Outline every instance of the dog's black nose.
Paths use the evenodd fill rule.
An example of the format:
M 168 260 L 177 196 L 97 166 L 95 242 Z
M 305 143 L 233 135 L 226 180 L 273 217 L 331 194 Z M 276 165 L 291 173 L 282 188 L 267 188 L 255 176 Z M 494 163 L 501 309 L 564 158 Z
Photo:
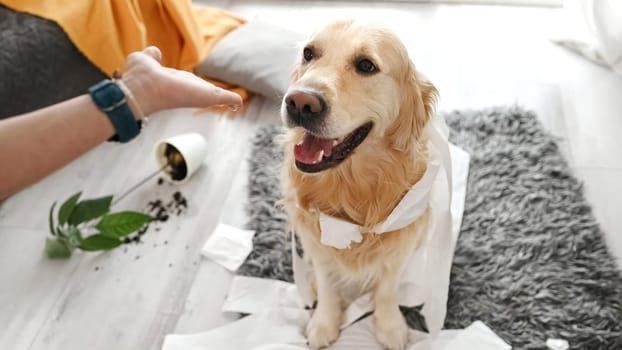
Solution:
M 327 108 L 326 103 L 322 96 L 316 93 L 297 90 L 295 90 L 288 93 L 285 97 L 286 110 L 289 118 L 293 120 L 295 124 L 303 126 L 309 124 L 317 123 L 326 113 Z

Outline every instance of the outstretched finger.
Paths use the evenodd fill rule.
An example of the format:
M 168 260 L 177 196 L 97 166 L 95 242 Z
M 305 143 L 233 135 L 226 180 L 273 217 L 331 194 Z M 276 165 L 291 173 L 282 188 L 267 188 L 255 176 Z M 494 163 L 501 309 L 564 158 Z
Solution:
M 211 105 L 225 105 L 233 110 L 237 110 L 242 107 L 243 102 L 242 98 L 239 94 L 220 88 L 216 88 L 209 96 L 205 96 L 205 101 Z
M 213 106 L 227 106 L 234 111 L 242 107 L 243 101 L 240 95 L 213 85 L 205 81 L 201 81 L 197 84 L 193 84 L 191 89 L 186 89 L 179 100 L 185 100 L 181 104 L 187 107 L 194 107 L 203 108 Z

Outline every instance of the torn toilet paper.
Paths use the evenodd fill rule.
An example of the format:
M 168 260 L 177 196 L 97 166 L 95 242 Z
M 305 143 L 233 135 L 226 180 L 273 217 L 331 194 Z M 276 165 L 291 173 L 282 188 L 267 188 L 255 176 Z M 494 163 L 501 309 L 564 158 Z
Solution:
M 225 303 L 225 309 L 234 312 L 247 313 L 251 315 L 234 322 L 203 333 L 187 335 L 167 335 L 162 350 L 229 350 L 233 349 L 246 350 L 308 350 L 304 330 L 311 312 L 300 307 L 302 301 L 293 284 L 280 281 L 249 277 L 236 276 L 233 281 L 231 291 Z M 410 330 L 408 350 L 508 350 L 512 348 L 498 337 L 482 322 L 477 321 L 462 330 L 443 330 L 435 337 L 417 330 Z M 327 349 L 333 350 L 383 350 L 382 346 L 376 341 L 373 317 L 367 317 L 343 329 L 337 341 Z
M 212 234 L 206 242 L 201 251 L 202 255 L 210 259 L 224 267 L 230 271 L 235 272 L 247 258 L 253 248 L 252 241 L 254 235 L 254 231 L 241 229 L 225 224 L 219 224 Z

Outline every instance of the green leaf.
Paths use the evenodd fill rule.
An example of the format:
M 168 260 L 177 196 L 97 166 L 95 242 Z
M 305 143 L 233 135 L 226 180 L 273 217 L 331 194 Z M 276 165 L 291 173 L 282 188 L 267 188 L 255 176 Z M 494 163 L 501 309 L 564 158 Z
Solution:
M 84 239 L 80 242 L 79 248 L 86 251 L 109 250 L 115 248 L 123 243 L 118 239 L 107 236 L 101 234 L 97 234 L 88 237 Z
M 129 211 L 124 211 L 122 212 L 108 214 L 103 217 L 95 227 L 99 230 L 102 235 L 117 238 L 126 236 L 139 229 L 152 220 L 151 216 L 139 212 Z
M 69 258 L 71 255 L 71 250 L 62 242 L 56 239 L 47 238 L 45 246 L 45 252 L 48 258 L 54 259 Z
M 75 225 L 95 219 L 105 214 L 109 211 L 111 202 L 112 200 L 112 196 L 108 196 L 99 198 L 94 199 L 79 201 L 71 214 L 68 221 L 70 225 Z
M 79 198 L 82 192 L 78 192 L 65 201 L 60 208 L 58 214 L 58 221 L 59 226 L 64 225 L 70 217 L 75 208 Z
M 56 202 L 54 202 L 51 207 L 49 214 L 49 228 L 52 235 L 56 235 L 56 234 L 53 216 L 55 205 L 56 207 Z

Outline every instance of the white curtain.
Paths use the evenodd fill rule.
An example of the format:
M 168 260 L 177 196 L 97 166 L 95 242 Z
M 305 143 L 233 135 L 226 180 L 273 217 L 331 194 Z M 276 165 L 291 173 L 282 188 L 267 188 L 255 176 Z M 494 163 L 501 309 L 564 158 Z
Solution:
M 564 34 L 553 40 L 557 43 L 584 56 L 594 62 L 622 74 L 622 0 L 565 0 L 564 5 L 565 16 L 564 21 Z

